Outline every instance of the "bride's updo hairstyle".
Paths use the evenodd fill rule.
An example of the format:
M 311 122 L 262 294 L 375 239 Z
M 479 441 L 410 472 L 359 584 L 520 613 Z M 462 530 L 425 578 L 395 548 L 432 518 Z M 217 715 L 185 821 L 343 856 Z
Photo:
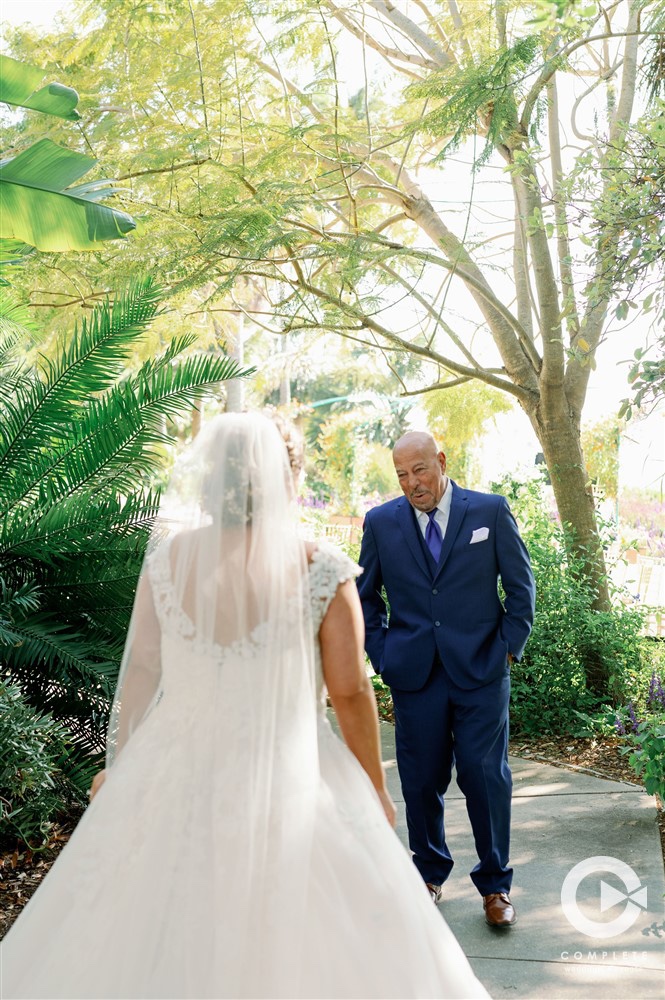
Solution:
M 289 463 L 294 481 L 297 483 L 304 469 L 304 439 L 300 430 L 290 421 L 277 411 L 270 412 L 266 410 L 265 414 L 275 424 L 286 447 Z

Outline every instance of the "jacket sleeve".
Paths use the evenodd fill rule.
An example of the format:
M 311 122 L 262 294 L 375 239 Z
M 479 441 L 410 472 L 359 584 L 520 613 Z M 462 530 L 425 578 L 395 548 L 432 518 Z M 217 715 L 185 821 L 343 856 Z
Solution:
M 366 516 L 360 551 L 359 562 L 363 569 L 363 573 L 358 579 L 357 584 L 360 597 L 365 625 L 365 648 L 375 673 L 380 673 L 387 626 L 387 609 L 382 594 L 383 583 L 380 562 L 373 530 L 369 518 Z
M 520 659 L 533 625 L 535 606 L 535 584 L 528 552 L 519 532 L 517 525 L 506 500 L 503 498 L 498 514 L 496 540 L 500 579 L 505 595 L 505 615 L 502 622 L 501 632 L 508 645 L 508 650 L 516 660 Z

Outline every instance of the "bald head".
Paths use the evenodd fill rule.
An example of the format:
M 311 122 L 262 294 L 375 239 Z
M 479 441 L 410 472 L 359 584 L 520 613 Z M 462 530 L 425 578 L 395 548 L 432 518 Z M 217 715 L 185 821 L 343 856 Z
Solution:
M 426 432 L 413 431 L 405 434 L 396 443 L 393 450 L 393 458 L 399 483 L 405 495 L 416 510 L 428 512 L 437 506 L 447 486 L 445 454 L 439 449 L 432 435 Z
M 421 431 L 409 431 L 399 438 L 393 449 L 393 458 L 397 455 L 400 450 L 416 448 L 420 449 L 423 453 L 427 451 L 432 455 L 436 455 L 440 450 L 434 438 L 429 432 Z

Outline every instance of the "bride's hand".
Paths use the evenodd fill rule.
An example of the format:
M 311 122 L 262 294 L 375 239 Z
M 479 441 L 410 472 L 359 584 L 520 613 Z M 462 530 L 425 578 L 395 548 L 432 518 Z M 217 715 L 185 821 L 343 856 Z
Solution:
M 378 793 L 381 803 L 383 809 L 390 826 L 394 829 L 396 825 L 396 816 L 397 812 L 396 807 L 389 793 L 385 791 L 378 791 Z
M 93 779 L 89 794 L 90 801 L 92 801 L 95 796 L 102 786 L 106 777 L 106 770 L 102 770 L 96 774 Z

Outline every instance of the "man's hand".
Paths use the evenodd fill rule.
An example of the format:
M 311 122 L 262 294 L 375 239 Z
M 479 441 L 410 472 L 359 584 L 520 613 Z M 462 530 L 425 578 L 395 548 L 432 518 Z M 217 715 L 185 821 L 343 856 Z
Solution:
M 508 664 L 512 666 L 515 661 L 513 654 L 509 652 L 507 655 L 507 658 Z
M 93 779 L 89 794 L 90 801 L 92 801 L 95 796 L 103 785 L 106 778 L 106 770 L 102 770 L 96 774 Z

